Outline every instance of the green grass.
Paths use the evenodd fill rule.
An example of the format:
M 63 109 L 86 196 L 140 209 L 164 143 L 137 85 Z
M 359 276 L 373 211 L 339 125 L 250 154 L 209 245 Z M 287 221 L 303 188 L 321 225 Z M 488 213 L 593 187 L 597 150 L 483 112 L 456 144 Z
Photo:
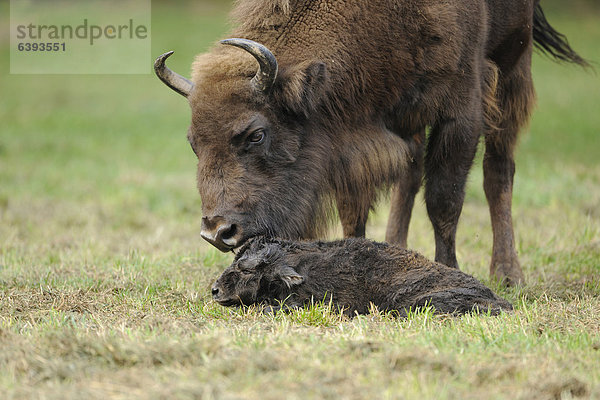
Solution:
M 539 106 L 518 150 L 514 211 L 518 249 L 528 284 L 516 289 L 494 288 L 515 305 L 516 312 L 499 316 L 439 317 L 426 310 L 401 321 L 380 313 L 348 320 L 323 304 L 288 314 L 262 315 L 259 310 L 229 310 L 210 301 L 209 285 L 232 260 L 200 240 L 200 200 L 195 189 L 195 158 L 185 139 L 190 110 L 183 99 L 169 91 L 154 76 L 8 76 L 8 36 L 0 31 L 0 230 L 0 398 L 248 398 L 252 399 L 307 398 L 461 398 L 600 398 L 600 80 L 597 74 L 535 56 L 534 67 Z M 230 4 L 191 2 L 174 7 L 156 0 L 153 5 L 153 57 L 172 49 L 171 67 L 185 74 L 194 56 L 227 33 L 225 14 Z M 458 256 L 463 269 L 488 283 L 491 234 L 479 160 L 472 173 L 458 236 Z M 591 3 L 571 1 L 568 6 L 544 0 L 548 18 L 586 58 L 600 63 L 600 9 Z M 431 258 L 434 252 L 433 237 L 421 197 L 416 208 L 408 244 Z M 368 235 L 383 240 L 387 207 L 384 203 L 370 220 Z M 0 22 L 7 25 L 8 2 L 0 2 Z

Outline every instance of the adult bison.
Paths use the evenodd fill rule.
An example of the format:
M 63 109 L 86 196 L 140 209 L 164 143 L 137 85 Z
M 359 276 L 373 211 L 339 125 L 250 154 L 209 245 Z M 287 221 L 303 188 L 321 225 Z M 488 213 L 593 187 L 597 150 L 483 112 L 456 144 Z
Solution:
M 537 0 L 240 0 L 233 13 L 238 25 L 231 36 L 245 39 L 226 39 L 207 53 L 195 58 L 191 82 L 164 66 L 170 51 L 157 59 L 154 69 L 161 80 L 188 99 L 193 113 L 188 139 L 199 160 L 197 178 L 203 207 L 202 236 L 223 252 L 239 247 L 250 238 L 261 234 L 285 238 L 313 238 L 322 233 L 331 201 L 335 201 L 346 237 L 364 235 L 368 212 L 380 188 L 395 184 L 386 240 L 405 245 L 414 197 L 420 187 L 424 168 L 426 206 L 435 231 L 436 261 L 456 268 L 455 233 L 463 203 L 465 183 L 482 133 L 485 139 L 484 186 L 490 209 L 494 237 L 491 274 L 512 284 L 523 280 L 514 245 L 511 208 L 514 167 L 513 152 L 519 130 L 526 124 L 535 101 L 530 69 L 533 42 L 557 58 L 584 65 L 584 61 L 570 48 L 564 37 L 549 25 Z M 425 129 L 431 128 L 426 141 Z

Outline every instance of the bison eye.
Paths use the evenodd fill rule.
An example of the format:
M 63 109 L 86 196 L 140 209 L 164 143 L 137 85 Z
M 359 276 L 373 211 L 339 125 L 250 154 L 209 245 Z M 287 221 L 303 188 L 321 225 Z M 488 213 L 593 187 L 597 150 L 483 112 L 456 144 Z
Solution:
M 259 129 L 250 134 L 248 138 L 248 141 L 253 144 L 258 145 L 263 143 L 266 135 L 264 129 Z

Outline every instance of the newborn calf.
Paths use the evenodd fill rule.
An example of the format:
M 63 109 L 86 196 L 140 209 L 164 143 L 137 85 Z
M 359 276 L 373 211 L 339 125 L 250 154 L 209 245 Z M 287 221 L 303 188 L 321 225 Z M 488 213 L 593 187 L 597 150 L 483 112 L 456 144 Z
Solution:
M 400 316 L 405 316 L 407 311 L 431 304 L 437 313 L 464 313 L 472 311 L 482 311 L 497 314 L 502 310 L 512 310 L 511 304 L 499 297 L 474 278 L 458 270 L 429 260 L 417 253 L 388 244 L 374 242 L 364 239 L 350 239 L 332 242 L 305 242 L 285 241 L 261 237 L 254 239 L 240 250 L 234 261 L 215 282 L 212 289 L 213 298 L 223 306 L 262 304 L 277 308 L 282 304 L 288 307 L 300 307 L 315 301 L 331 302 L 350 316 L 368 313 L 371 302 L 381 310 L 398 312 Z

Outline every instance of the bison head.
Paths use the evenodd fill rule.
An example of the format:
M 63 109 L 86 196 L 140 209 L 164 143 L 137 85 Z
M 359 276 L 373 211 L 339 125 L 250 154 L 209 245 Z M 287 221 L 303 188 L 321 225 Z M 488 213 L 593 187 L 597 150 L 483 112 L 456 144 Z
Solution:
M 215 301 L 224 306 L 230 306 L 249 305 L 264 302 L 268 303 L 274 300 L 283 300 L 287 295 L 291 287 L 303 283 L 305 279 L 291 267 L 285 263 L 284 253 L 277 243 L 267 241 L 263 238 L 257 238 L 247 243 L 238 254 L 232 265 L 225 270 L 212 287 L 212 294 Z
M 190 101 L 192 116 L 187 139 L 198 158 L 197 182 L 202 201 L 202 237 L 222 251 L 229 251 L 242 245 L 249 239 L 259 234 L 293 239 L 314 237 L 318 232 L 323 210 L 321 198 L 326 190 L 323 178 L 330 162 L 331 145 L 326 134 L 320 134 L 318 140 L 311 139 L 312 127 L 311 114 L 320 106 L 328 77 L 324 63 L 309 61 L 282 68 L 274 56 L 264 45 L 246 39 L 227 39 L 210 53 L 198 56 L 194 64 L 192 82 L 166 68 L 165 61 L 172 53 L 167 53 L 157 59 L 155 69 L 159 78 L 175 91 L 185 96 Z

